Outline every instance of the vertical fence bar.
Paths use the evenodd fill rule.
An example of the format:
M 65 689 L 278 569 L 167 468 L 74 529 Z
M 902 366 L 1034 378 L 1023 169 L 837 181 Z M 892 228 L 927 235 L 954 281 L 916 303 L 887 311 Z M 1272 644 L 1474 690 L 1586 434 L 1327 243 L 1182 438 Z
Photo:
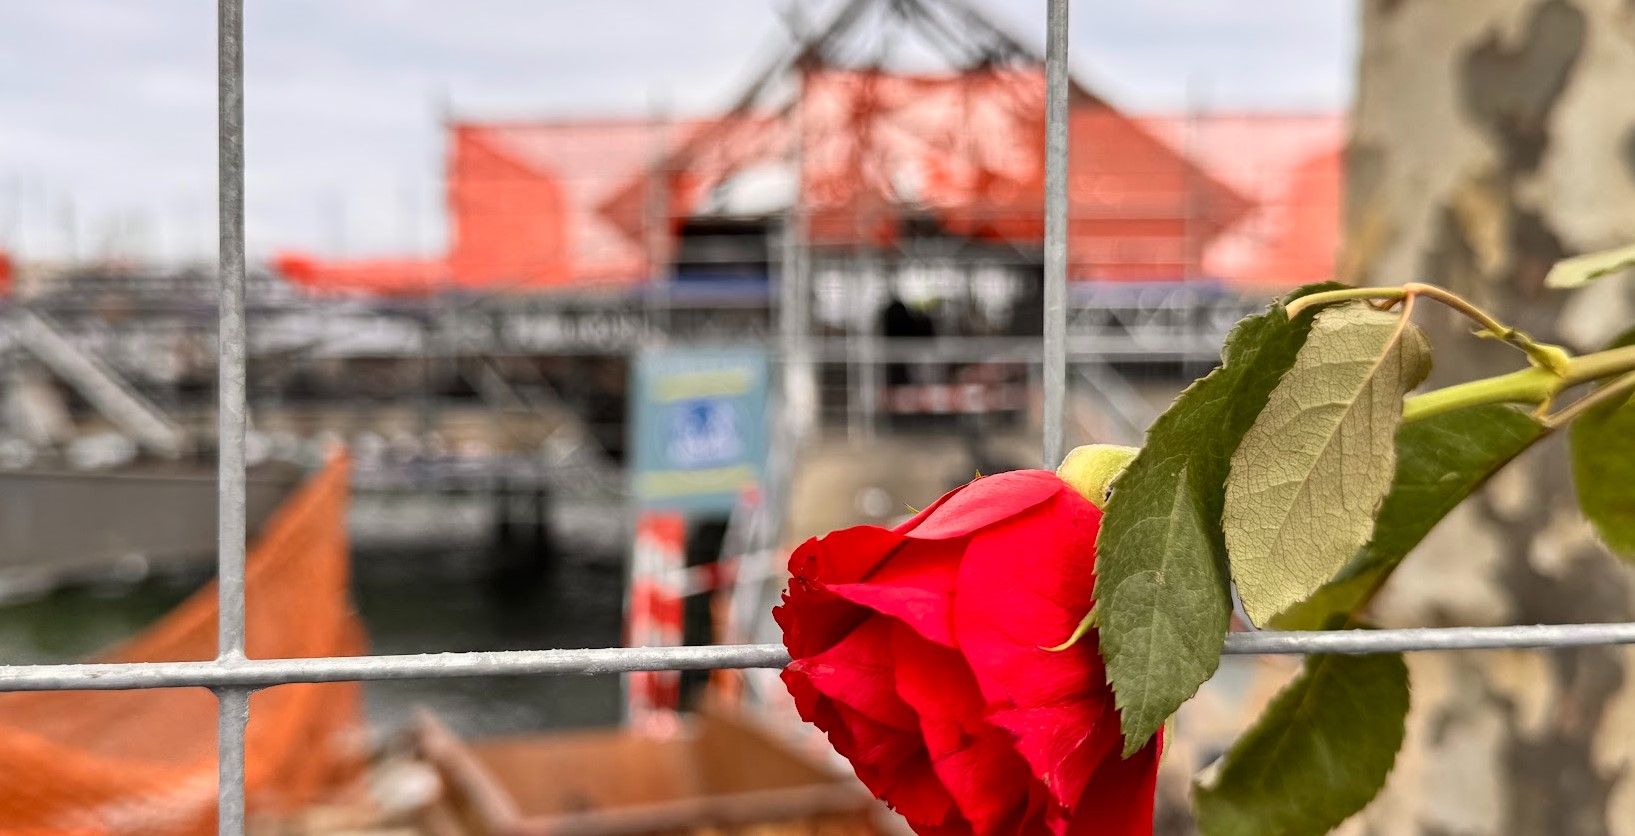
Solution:
M 219 655 L 226 660 L 244 657 L 244 568 L 246 544 L 246 377 L 245 272 L 243 191 L 242 0 L 219 0 L 219 103 L 218 152 L 220 310 L 219 314 L 218 479 Z
M 807 250 L 807 224 L 800 184 L 804 183 L 806 116 L 800 104 L 806 92 L 804 79 L 797 73 L 794 100 L 797 104 L 790 113 L 792 132 L 790 164 L 797 187 L 785 216 L 779 270 L 779 323 L 783 381 L 782 390 L 784 419 L 790 427 L 790 444 L 798 449 L 821 416 L 823 403 L 816 386 L 816 376 L 809 338 L 811 279 L 810 259 Z
M 1047 100 L 1045 220 L 1044 262 L 1043 387 L 1044 467 L 1054 469 L 1065 455 L 1066 333 L 1068 126 L 1068 0 L 1049 0 L 1046 57 Z
M 243 836 L 245 817 L 245 743 L 249 712 L 250 689 L 239 687 L 215 688 L 218 705 L 218 836 Z
M 219 236 L 218 431 L 218 660 L 231 663 L 245 658 L 246 436 L 246 365 L 243 119 L 243 0 L 218 0 L 218 232 Z M 241 836 L 244 829 L 245 738 L 249 709 L 249 690 L 239 688 L 218 690 L 218 833 L 222 836 Z

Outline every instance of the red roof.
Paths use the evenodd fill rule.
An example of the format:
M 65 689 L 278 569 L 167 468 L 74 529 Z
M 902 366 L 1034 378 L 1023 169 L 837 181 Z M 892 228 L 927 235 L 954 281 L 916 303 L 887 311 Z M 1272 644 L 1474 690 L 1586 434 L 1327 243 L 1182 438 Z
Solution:
M 279 263 L 292 278 L 321 288 L 412 293 L 438 287 L 533 288 L 644 282 L 672 255 L 674 222 L 707 209 L 750 178 L 781 169 L 792 184 L 792 160 L 800 151 L 800 202 L 815 246 L 847 246 L 888 241 L 905 214 L 930 215 L 955 233 L 1034 246 L 1042 239 L 1044 82 L 1039 70 L 987 70 L 952 76 L 821 69 L 805 73 L 798 109 L 788 114 L 743 114 L 667 123 L 644 119 L 456 124 L 451 131 L 448 183 L 451 249 L 443 260 L 327 263 L 287 256 Z M 1199 276 L 1290 283 L 1329 275 L 1338 227 L 1340 117 L 1128 117 L 1097 101 L 1075 100 L 1070 125 L 1070 258 L 1076 279 L 1173 280 Z

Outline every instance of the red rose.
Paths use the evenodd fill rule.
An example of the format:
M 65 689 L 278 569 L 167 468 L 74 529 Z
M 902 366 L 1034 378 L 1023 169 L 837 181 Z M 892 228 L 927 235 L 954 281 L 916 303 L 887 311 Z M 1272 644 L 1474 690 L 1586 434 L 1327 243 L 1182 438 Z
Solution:
M 862 525 L 805 542 L 791 557 L 789 590 L 775 614 L 793 661 L 782 675 L 803 719 L 821 728 L 871 791 L 906 818 L 918 834 L 1150 834 L 1159 742 L 1124 760 L 1119 720 L 1093 631 L 1066 651 L 1045 651 L 1068 638 L 1092 604 L 1094 549 L 1101 514 L 1097 508 L 1051 472 L 1021 471 L 980 478 L 948 494 L 896 530 Z

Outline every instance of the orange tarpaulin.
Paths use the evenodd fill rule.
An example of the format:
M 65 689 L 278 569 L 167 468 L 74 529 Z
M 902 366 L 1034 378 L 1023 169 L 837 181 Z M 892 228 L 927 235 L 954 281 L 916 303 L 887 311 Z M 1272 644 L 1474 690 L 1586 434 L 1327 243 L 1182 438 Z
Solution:
M 143 836 L 190 836 L 214 833 L 216 815 L 215 698 L 203 688 L 122 692 L 91 691 L 0 694 L 0 834 Z M 364 651 L 364 633 L 349 600 L 349 563 L 345 518 L 348 501 L 348 464 L 337 458 L 294 493 L 268 522 L 254 544 L 247 561 L 247 650 L 252 659 L 358 655 Z M 247 738 L 246 789 L 250 816 L 285 814 L 322 795 L 356 767 L 361 749 L 361 687 L 356 683 L 279 686 L 253 694 Z M 217 631 L 216 589 L 211 583 L 140 635 L 91 661 L 101 662 L 200 661 L 215 656 Z

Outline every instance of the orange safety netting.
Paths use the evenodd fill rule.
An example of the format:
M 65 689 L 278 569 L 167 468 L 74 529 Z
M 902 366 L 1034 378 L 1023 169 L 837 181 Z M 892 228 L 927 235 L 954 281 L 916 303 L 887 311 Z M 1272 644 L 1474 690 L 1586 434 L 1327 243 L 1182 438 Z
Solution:
M 46 836 L 187 836 L 214 833 L 217 788 L 215 697 L 202 688 L 119 692 L 53 692 L 0 694 L 0 833 Z M 338 457 L 294 493 L 267 523 L 251 549 L 247 564 L 247 650 L 252 659 L 358 655 L 364 651 L 364 632 L 349 599 L 349 557 L 345 523 L 350 467 Z M 247 737 L 246 790 L 249 815 L 279 815 L 312 801 L 356 769 L 361 751 L 361 686 L 356 683 L 283 685 L 253 694 Z M 217 594 L 212 582 L 142 634 L 91 661 L 101 662 L 200 661 L 216 656 Z
M 842 247 L 889 244 L 909 219 L 934 219 L 951 234 L 1036 247 L 1043 238 L 1045 79 L 1041 69 L 990 68 L 946 76 L 819 67 L 801 73 L 798 98 L 783 112 L 750 109 L 702 119 L 555 120 L 453 124 L 446 183 L 451 248 L 437 258 L 338 260 L 285 254 L 274 265 L 289 279 L 315 290 L 414 295 L 453 289 L 499 291 L 630 285 L 661 276 L 672 258 L 680 267 L 679 224 L 690 217 L 776 217 L 795 193 L 813 246 Z M 1072 99 L 1069 154 L 1070 276 L 1079 280 L 1144 282 L 1207 278 L 1238 284 L 1291 285 L 1331 277 L 1338 238 L 1343 117 L 1337 114 L 1127 114 L 1087 95 Z

